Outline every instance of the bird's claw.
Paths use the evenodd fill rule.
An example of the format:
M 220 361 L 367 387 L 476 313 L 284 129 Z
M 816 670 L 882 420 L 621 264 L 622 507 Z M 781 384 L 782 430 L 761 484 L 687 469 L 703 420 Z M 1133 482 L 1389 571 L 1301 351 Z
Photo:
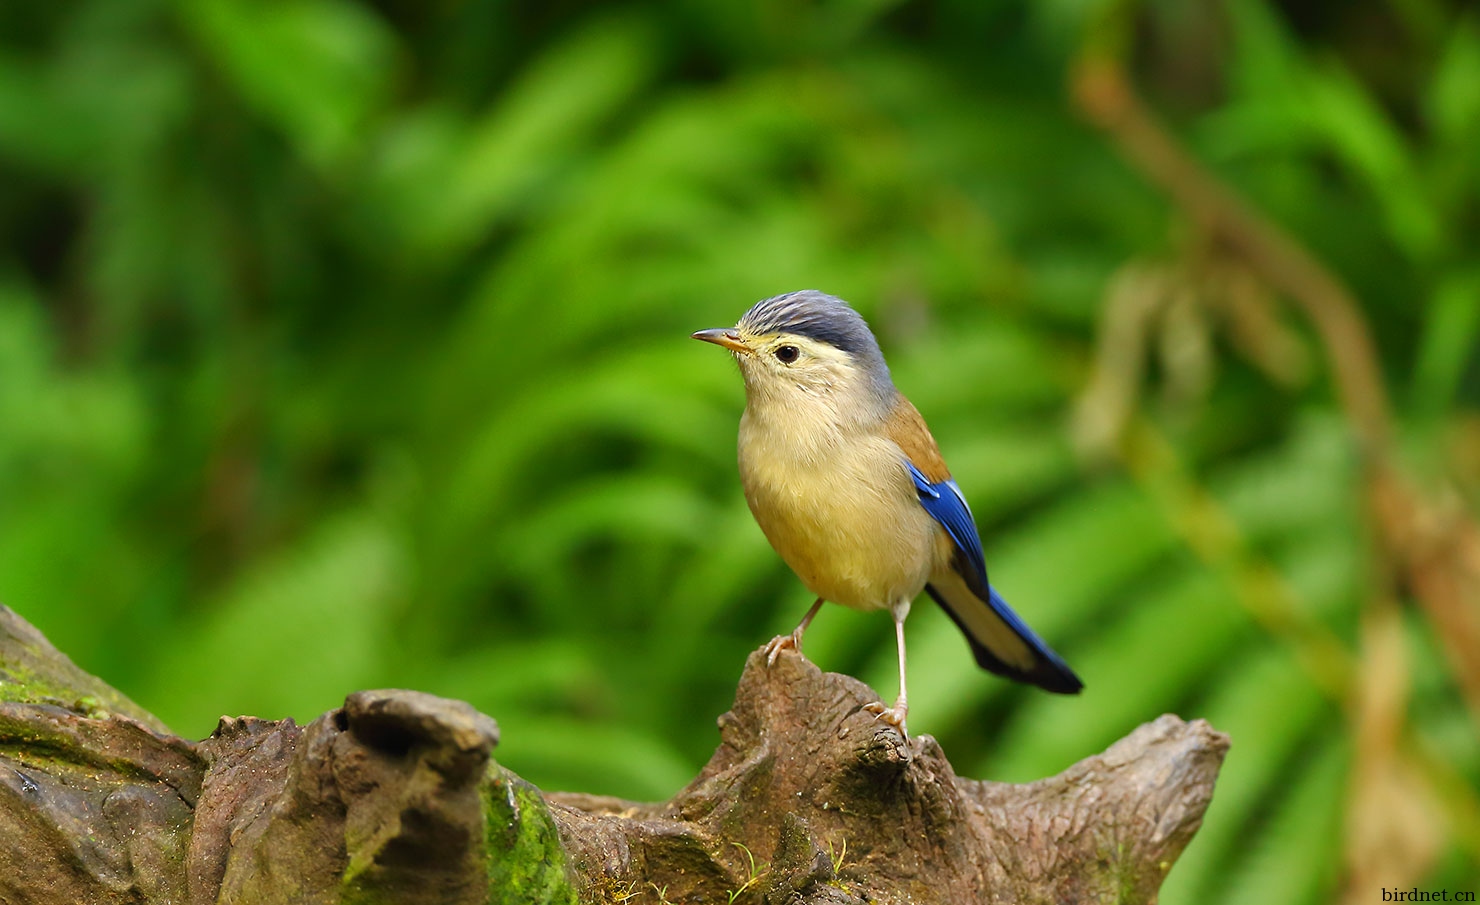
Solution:
M 801 640 L 797 632 L 776 636 L 767 643 L 764 649 L 766 654 L 767 666 L 772 668 L 783 650 L 791 649 L 796 651 L 798 655 L 802 655 Z
M 880 720 L 894 727 L 908 740 L 908 735 L 906 724 L 907 708 L 901 703 L 897 703 L 891 708 L 880 702 L 874 702 L 869 704 L 863 705 L 862 709 L 875 715 L 875 720 Z

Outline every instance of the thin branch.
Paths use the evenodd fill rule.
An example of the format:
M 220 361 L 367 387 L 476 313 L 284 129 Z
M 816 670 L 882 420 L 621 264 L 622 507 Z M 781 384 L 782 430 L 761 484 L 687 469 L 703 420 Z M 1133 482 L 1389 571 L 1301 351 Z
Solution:
M 1354 296 L 1339 279 L 1277 225 L 1245 203 L 1181 146 L 1137 97 L 1121 65 L 1101 55 L 1082 61 L 1073 74 L 1073 96 L 1079 109 L 1109 136 L 1119 150 L 1148 180 L 1162 188 L 1181 210 L 1214 240 L 1301 307 L 1316 328 L 1329 355 L 1342 405 L 1366 452 L 1374 456 L 1386 456 L 1391 438 L 1391 417 L 1372 338 Z

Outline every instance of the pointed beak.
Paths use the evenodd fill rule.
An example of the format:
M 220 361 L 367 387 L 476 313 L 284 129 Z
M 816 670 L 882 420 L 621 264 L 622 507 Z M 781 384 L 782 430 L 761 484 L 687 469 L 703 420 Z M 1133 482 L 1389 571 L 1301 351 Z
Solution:
M 751 347 L 742 340 L 739 333 L 734 328 L 713 328 L 692 333 L 692 338 L 722 346 L 734 352 L 751 352 Z

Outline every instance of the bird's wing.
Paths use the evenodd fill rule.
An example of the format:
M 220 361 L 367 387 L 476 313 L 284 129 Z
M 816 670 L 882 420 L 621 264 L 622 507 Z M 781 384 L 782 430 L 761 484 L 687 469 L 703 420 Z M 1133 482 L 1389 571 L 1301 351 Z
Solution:
M 979 535 L 968 506 L 957 484 L 950 476 L 933 438 L 915 408 L 901 396 L 888 432 L 906 455 L 906 463 L 922 507 L 942 527 L 952 547 L 949 567 L 934 574 L 927 589 L 967 637 L 979 666 L 996 673 L 1059 693 L 1077 693 L 1083 684 L 1062 659 L 1025 624 L 988 582 Z

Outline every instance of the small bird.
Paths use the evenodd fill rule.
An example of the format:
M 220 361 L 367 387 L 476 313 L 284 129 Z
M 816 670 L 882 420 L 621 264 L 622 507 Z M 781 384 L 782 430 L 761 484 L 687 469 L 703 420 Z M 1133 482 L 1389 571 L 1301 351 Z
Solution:
M 907 703 L 904 622 L 914 598 L 925 589 L 963 631 L 978 664 L 989 671 L 1057 693 L 1076 694 L 1084 685 L 1068 666 L 1024 622 L 988 583 L 980 540 L 971 513 L 920 413 L 894 385 L 877 342 L 864 319 L 842 300 L 816 290 L 802 290 L 758 301 L 733 328 L 702 329 L 692 337 L 727 348 L 737 361 L 745 383 L 747 403 L 739 425 L 738 454 L 742 484 L 749 507 L 769 542 L 817 599 L 792 634 L 776 637 L 766 647 L 769 666 L 788 647 L 800 653 L 803 634 L 826 600 L 863 611 L 889 609 L 895 622 L 899 669 L 899 695 L 893 707 L 873 703 L 868 709 L 906 734 Z

